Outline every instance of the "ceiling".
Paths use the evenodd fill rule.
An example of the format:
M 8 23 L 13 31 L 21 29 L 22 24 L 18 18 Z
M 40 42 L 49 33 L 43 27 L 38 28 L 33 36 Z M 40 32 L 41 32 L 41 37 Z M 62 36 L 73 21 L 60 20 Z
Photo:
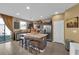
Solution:
M 23 19 L 27 20 L 31 20 L 35 21 L 35 20 L 48 18 L 52 15 L 54 15 L 56 13 L 61 13 L 65 11 L 67 9 L 77 4 L 71 3 L 0 3 L 0 13 L 6 14 L 12 16 Z M 30 10 L 29 8 L 30 6 Z M 28 8 L 28 9 L 27 10 L 27 8 Z

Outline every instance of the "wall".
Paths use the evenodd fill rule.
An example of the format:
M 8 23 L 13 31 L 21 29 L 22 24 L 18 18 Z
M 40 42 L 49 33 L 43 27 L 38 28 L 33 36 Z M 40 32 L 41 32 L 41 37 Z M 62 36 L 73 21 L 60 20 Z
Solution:
M 71 18 L 78 16 L 79 16 L 79 4 L 78 4 L 74 6 L 73 7 L 68 9 L 68 10 L 65 11 L 65 20 Z
M 53 15 L 52 18 L 52 22 L 55 21 L 64 20 L 64 13 L 59 13 L 61 14 Z
M 76 17 L 78 16 L 79 18 L 79 4 L 76 5 L 69 9 L 65 11 L 65 39 L 68 39 L 73 40 L 79 42 L 79 28 L 66 28 L 66 24 L 67 20 L 71 18 Z

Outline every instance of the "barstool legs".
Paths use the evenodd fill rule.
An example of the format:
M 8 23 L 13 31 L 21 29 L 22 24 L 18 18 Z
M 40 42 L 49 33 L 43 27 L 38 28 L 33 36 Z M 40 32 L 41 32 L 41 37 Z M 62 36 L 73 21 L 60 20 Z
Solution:
M 25 38 L 25 49 L 27 49 L 27 40 Z
M 20 40 L 22 44 L 22 48 L 23 46 L 23 39 L 20 39 Z M 20 42 L 19 43 L 20 45 Z

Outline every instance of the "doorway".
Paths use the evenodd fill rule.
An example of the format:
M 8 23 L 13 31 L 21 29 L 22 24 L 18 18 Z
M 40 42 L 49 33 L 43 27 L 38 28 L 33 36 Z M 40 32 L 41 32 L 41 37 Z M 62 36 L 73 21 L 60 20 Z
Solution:
M 60 21 L 53 21 L 53 42 L 56 42 L 64 44 L 64 21 L 62 20 L 58 20 Z

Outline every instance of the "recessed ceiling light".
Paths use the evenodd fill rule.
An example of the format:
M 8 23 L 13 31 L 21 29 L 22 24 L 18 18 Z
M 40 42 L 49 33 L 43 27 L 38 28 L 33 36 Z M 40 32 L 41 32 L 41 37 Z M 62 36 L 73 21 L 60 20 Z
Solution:
M 20 15 L 20 13 L 16 13 L 16 15 Z
M 55 12 L 54 14 L 59 14 L 59 12 Z
M 44 16 L 39 16 L 42 18 Z
M 25 8 L 28 10 L 31 8 L 28 6 Z

